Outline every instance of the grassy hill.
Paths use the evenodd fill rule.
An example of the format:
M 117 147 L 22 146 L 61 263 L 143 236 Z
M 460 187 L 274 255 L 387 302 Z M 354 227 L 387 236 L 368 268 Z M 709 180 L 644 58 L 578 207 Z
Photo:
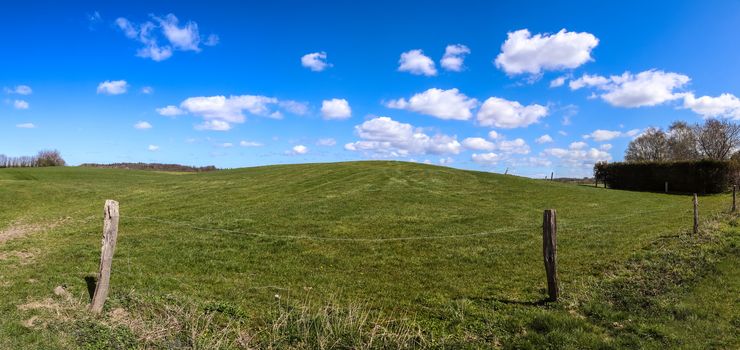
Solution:
M 702 347 L 710 343 L 719 348 L 738 347 L 738 231 L 728 195 L 700 197 L 703 237 L 691 239 L 691 200 L 689 196 L 619 191 L 402 162 L 353 162 L 330 164 L 283 165 L 190 174 L 87 168 L 0 169 L 0 315 L 0 348 L 200 347 L 314 348 L 455 347 L 564 348 Z M 121 206 L 121 227 L 113 265 L 112 288 L 104 317 L 92 317 L 84 310 L 89 298 L 86 278 L 97 274 L 104 199 L 117 199 Z M 558 259 L 563 301 L 546 304 L 541 231 L 542 211 L 550 207 L 558 210 Z

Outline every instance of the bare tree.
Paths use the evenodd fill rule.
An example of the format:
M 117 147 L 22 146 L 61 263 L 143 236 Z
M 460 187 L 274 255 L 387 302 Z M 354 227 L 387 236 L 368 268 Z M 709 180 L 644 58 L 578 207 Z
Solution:
M 638 161 L 664 161 L 669 159 L 670 151 L 666 134 L 658 128 L 648 128 L 642 135 L 631 141 L 625 153 L 625 160 L 633 162 Z
M 53 166 L 64 166 L 66 163 L 62 157 L 59 151 L 55 150 L 41 150 L 36 157 L 36 166 L 42 167 Z
M 670 126 L 667 133 L 667 141 L 670 152 L 669 158 L 674 161 L 689 160 L 698 160 L 700 156 L 697 146 L 697 139 L 695 131 L 688 123 L 681 121 L 675 121 Z
M 702 157 L 715 160 L 728 160 L 732 154 L 740 145 L 740 125 L 724 120 L 709 119 L 702 125 L 698 124 L 694 126 L 697 142 L 698 151 Z

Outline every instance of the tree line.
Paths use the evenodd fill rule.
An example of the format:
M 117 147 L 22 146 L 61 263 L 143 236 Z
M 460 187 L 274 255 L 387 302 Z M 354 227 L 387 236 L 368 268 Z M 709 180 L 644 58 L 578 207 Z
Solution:
M 726 120 L 709 119 L 701 123 L 691 125 L 682 121 L 673 122 L 665 132 L 659 128 L 649 128 L 642 134 L 630 142 L 625 152 L 625 162 L 675 161 L 689 161 L 705 159 L 716 160 L 729 160 L 740 146 L 740 125 Z
M 35 156 L 25 156 L 11 157 L 0 154 L 0 168 L 31 167 L 64 166 L 66 163 L 58 150 L 42 150 Z

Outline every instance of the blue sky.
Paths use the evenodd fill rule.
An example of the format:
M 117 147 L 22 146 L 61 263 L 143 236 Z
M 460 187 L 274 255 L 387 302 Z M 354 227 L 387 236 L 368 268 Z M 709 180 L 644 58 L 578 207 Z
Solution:
M 647 127 L 666 127 L 673 119 L 699 123 L 704 118 L 740 118 L 740 51 L 736 35 L 740 30 L 740 1 L 591 2 L 458 1 L 450 2 L 324 2 L 272 1 L 268 2 L 96 1 L 71 3 L 26 1 L 3 4 L 1 48 L 0 152 L 12 156 L 33 154 L 43 148 L 58 148 L 70 164 L 144 161 L 239 167 L 269 164 L 377 159 L 427 161 L 450 166 L 539 177 L 554 171 L 559 176 L 588 176 L 595 160 L 620 160 L 629 141 Z

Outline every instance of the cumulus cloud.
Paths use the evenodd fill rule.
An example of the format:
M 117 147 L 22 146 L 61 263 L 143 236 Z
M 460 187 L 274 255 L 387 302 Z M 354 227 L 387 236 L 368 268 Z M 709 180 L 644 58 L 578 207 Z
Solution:
M 492 142 L 491 142 L 479 137 L 474 137 L 472 138 L 467 138 L 462 141 L 462 145 L 467 149 L 471 150 L 484 151 L 491 151 L 495 149 L 496 145 Z
M 588 147 L 588 146 L 585 142 L 579 141 L 575 142 L 574 142 L 569 145 L 569 149 L 574 150 L 580 150 Z
M 225 148 L 231 148 L 235 145 L 233 143 L 227 142 L 225 143 L 223 143 L 219 144 L 220 147 Z
M 150 94 L 154 93 L 154 89 L 150 86 L 145 86 L 141 88 L 140 92 L 143 94 Z
M 472 116 L 471 109 L 475 108 L 479 103 L 476 99 L 468 97 L 455 88 L 447 90 L 433 88 L 420 93 L 415 94 L 409 99 L 402 98 L 387 102 L 386 106 L 390 108 L 407 110 L 436 117 L 440 119 L 451 120 L 469 120 Z
M 489 139 L 494 140 L 498 139 L 503 136 L 501 135 L 497 132 L 495 130 L 491 130 L 488 135 Z
M 611 160 L 611 155 L 605 151 L 594 148 L 591 148 L 587 150 L 578 145 L 574 148 L 567 149 L 557 148 L 550 148 L 545 150 L 542 154 L 544 156 L 551 156 L 559 159 L 566 165 L 570 167 L 585 168 L 591 168 L 596 162 L 603 161 L 607 161 Z
M 595 75 L 585 75 L 580 78 L 571 81 L 569 85 L 572 90 L 576 90 L 585 87 L 595 88 L 602 91 L 598 96 L 612 106 L 630 108 L 657 105 L 680 98 L 685 94 L 674 91 L 686 85 L 691 80 L 688 76 L 676 73 L 653 70 L 649 70 L 634 74 L 626 72 L 621 75 L 606 77 Z
M 17 129 L 18 128 L 27 129 L 31 129 L 37 127 L 32 123 L 23 123 L 19 124 L 16 124 Z
M 115 95 L 124 94 L 127 92 L 128 87 L 128 83 L 124 80 L 117 80 L 113 81 L 107 80 L 98 84 L 97 90 L 97 94 Z
M 176 106 L 172 105 L 168 105 L 168 106 L 156 109 L 156 112 L 161 115 L 164 116 L 172 117 L 184 114 L 185 112 Z
M 201 52 L 201 43 L 207 46 L 215 46 L 219 41 L 219 37 L 213 34 L 208 36 L 206 41 L 202 43 L 200 32 L 197 23 L 192 21 L 188 21 L 181 25 L 178 18 L 172 14 L 161 17 L 150 15 L 151 20 L 140 23 L 135 23 L 123 17 L 118 18 L 113 22 L 118 28 L 127 38 L 137 41 L 143 45 L 138 49 L 136 55 L 145 58 L 149 58 L 155 61 L 162 61 L 171 57 L 174 51 L 188 51 Z
M 490 153 L 486 153 L 478 154 L 476 153 L 472 154 L 471 159 L 476 163 L 489 166 L 498 164 L 498 162 L 502 160 L 501 156 L 492 152 L 488 152 Z
M 155 145 L 149 145 L 147 149 L 151 152 L 155 152 L 159 150 L 159 146 Z
M 603 151 L 608 151 L 612 149 L 612 145 L 610 144 L 603 144 L 598 148 Z
M 592 139 L 597 142 L 609 141 L 619 137 L 631 137 L 636 135 L 641 131 L 638 129 L 633 129 L 626 132 L 597 129 L 591 133 L 583 136 L 583 138 L 588 139 Z
M 347 100 L 343 99 L 334 98 L 330 100 L 326 100 L 322 101 L 321 113 L 324 119 L 330 120 L 335 119 L 339 120 L 346 119 L 351 117 L 351 108 Z
M 143 130 L 150 129 L 153 127 L 149 122 L 145 121 L 140 121 L 133 125 L 135 129 Z
M 412 155 L 421 155 L 432 154 L 439 155 L 460 153 L 462 146 L 455 137 L 442 134 L 431 136 L 427 135 L 422 129 L 414 127 L 410 124 L 398 122 L 388 117 L 377 117 L 366 121 L 360 125 L 355 126 L 355 132 L 362 140 L 344 145 L 346 150 L 361 152 L 373 157 L 406 157 Z
M 309 150 L 306 146 L 302 145 L 297 145 L 293 147 L 290 153 L 290 154 L 297 155 L 302 155 L 307 154 Z
M 234 124 L 240 124 L 245 122 L 247 113 L 256 116 L 278 119 L 282 119 L 283 115 L 278 108 L 297 114 L 306 112 L 307 108 L 305 104 L 291 100 L 281 101 L 277 98 L 258 95 L 235 95 L 227 96 L 219 95 L 217 96 L 200 96 L 188 98 L 181 102 L 179 106 L 171 105 L 155 109 L 160 115 L 172 117 L 187 113 L 204 119 L 204 122 L 195 127 L 199 130 L 227 131 L 231 129 Z
M 512 140 L 508 140 L 502 139 L 495 142 L 491 142 L 481 138 L 466 138 L 461 144 L 467 149 L 477 151 L 496 151 L 499 153 L 490 153 L 478 154 L 473 160 L 477 157 L 481 160 L 488 158 L 488 160 L 484 160 L 486 163 L 495 160 L 497 162 L 505 159 L 509 159 L 511 155 L 519 155 L 528 154 L 530 151 L 530 147 L 523 139 L 519 138 Z
M 319 139 L 316 143 L 317 145 L 322 146 L 328 147 L 336 145 L 336 140 L 333 138 L 321 138 L 323 139 Z
M 32 89 L 30 86 L 26 85 L 18 85 L 12 88 L 8 88 L 6 87 L 3 89 L 5 93 L 9 94 L 28 95 L 32 94 Z
M 324 52 L 313 52 L 305 55 L 301 57 L 301 62 L 302 66 L 308 68 L 313 71 L 320 72 L 332 66 L 332 65 L 327 62 L 327 54 Z
M 259 147 L 263 146 L 263 144 L 258 142 L 242 140 L 242 141 L 238 142 L 241 147 Z
M 482 126 L 490 126 L 502 128 L 512 128 L 525 127 L 538 122 L 542 118 L 548 115 L 548 108 L 537 104 L 525 106 L 516 101 L 510 101 L 496 97 L 490 97 L 482 105 L 477 114 L 477 121 Z
M 30 108 L 30 106 L 28 102 L 24 100 L 14 100 L 13 103 L 13 107 L 16 109 L 21 110 L 25 110 Z
M 550 135 L 546 134 L 537 138 L 535 141 L 538 144 L 552 143 L 554 141 L 552 137 Z
M 423 50 L 412 50 L 402 53 L 399 62 L 398 71 L 404 72 L 408 72 L 415 75 L 435 76 L 437 73 L 434 61 L 423 53 Z
M 740 119 L 740 99 L 732 94 L 726 93 L 716 97 L 706 96 L 697 97 L 692 93 L 686 93 L 684 96 L 684 100 L 683 107 L 689 109 L 705 118 L 721 117 L 735 119 Z
M 445 52 L 439 64 L 445 69 L 449 71 L 453 71 L 457 72 L 462 71 L 464 67 L 463 65 L 465 56 L 471 52 L 467 46 L 458 44 L 456 45 L 448 45 L 445 50 Z
M 599 41 L 594 35 L 586 32 L 569 32 L 564 29 L 555 34 L 537 34 L 533 36 L 526 28 L 518 31 L 508 33 L 508 37 L 501 47 L 501 52 L 495 59 L 496 66 L 510 75 L 514 75 L 526 73 L 537 75 L 547 70 L 553 70 L 572 69 L 592 60 L 591 51 L 598 45 Z
M 568 78 L 568 76 L 561 76 L 552 80 L 549 85 L 551 88 L 558 87 L 562 86 Z
M 309 108 L 307 103 L 290 100 L 279 101 L 279 106 L 288 112 L 292 114 L 298 115 L 300 116 L 304 115 L 308 113 Z

